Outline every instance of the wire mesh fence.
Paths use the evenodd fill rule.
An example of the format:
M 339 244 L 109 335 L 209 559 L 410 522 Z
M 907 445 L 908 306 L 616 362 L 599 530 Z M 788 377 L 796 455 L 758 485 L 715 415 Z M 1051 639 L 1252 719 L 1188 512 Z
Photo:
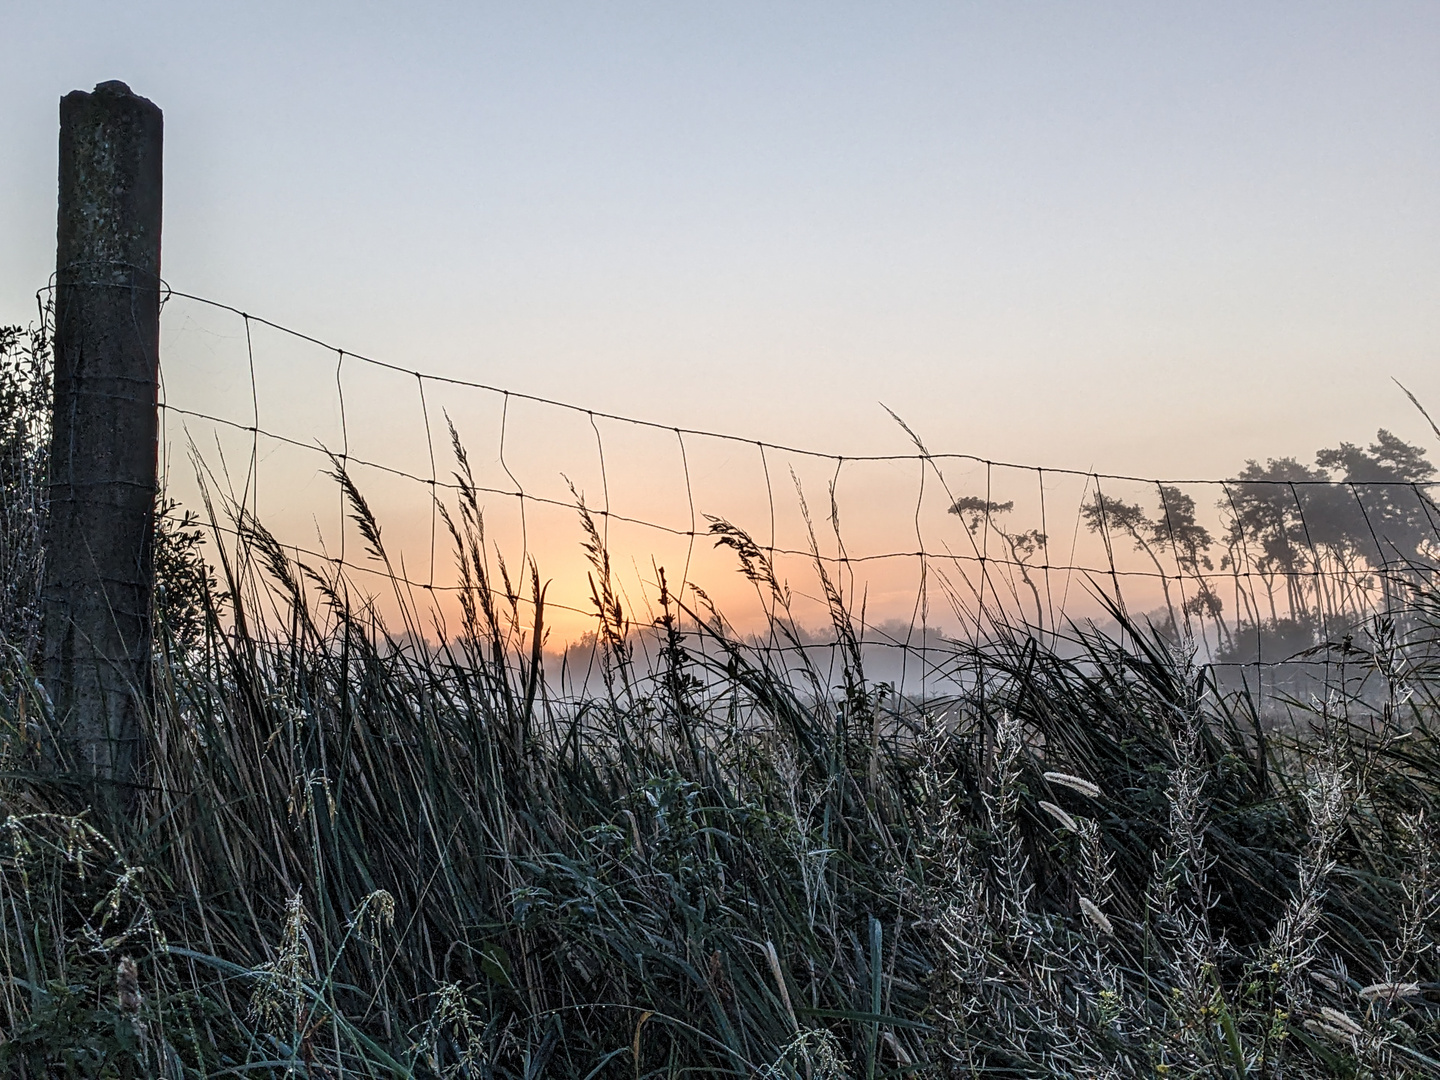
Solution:
M 1224 479 L 1163 479 L 1001 462 L 969 454 L 930 452 L 922 435 L 895 418 L 913 449 L 901 454 L 845 455 L 627 417 L 371 357 L 204 297 L 169 291 L 163 308 L 163 442 L 168 491 L 195 505 L 204 486 L 217 501 L 219 534 L 235 544 L 240 519 L 259 521 L 294 557 L 370 585 L 378 611 L 394 608 L 394 584 L 426 602 L 428 640 L 452 635 L 467 582 L 456 559 L 458 501 L 470 497 L 483 517 L 488 581 L 514 604 L 535 602 L 519 582 L 532 560 L 545 580 L 548 648 L 558 653 L 593 643 L 601 605 L 612 604 L 627 629 L 651 624 L 673 598 L 694 622 L 718 619 L 760 648 L 824 655 L 853 629 L 870 677 L 918 698 L 977 675 L 954 665 L 952 643 L 978 640 L 1003 625 L 1060 649 L 1090 622 L 1115 632 L 1144 631 L 1194 652 L 1223 679 L 1273 698 L 1323 691 L 1356 635 L 1404 619 L 1403 591 L 1430 570 L 1440 543 L 1433 468 L 1422 451 L 1382 431 L 1373 445 L 1322 451 L 1313 467 L 1289 458 L 1255 463 Z M 371 536 L 340 478 L 349 477 L 380 528 Z

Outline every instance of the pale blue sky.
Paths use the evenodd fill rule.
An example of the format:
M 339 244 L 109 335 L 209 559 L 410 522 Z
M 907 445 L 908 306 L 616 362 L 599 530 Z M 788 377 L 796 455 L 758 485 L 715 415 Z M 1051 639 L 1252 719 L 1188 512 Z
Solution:
M 176 287 L 213 296 L 380 357 L 649 418 L 852 453 L 904 449 L 881 399 L 940 448 L 1051 465 L 1168 475 L 1227 474 L 1246 457 L 1298 453 L 1388 426 L 1415 440 L 1427 432 L 1388 380 L 1395 375 L 1440 409 L 1440 3 L 376 4 L 4 4 L 5 64 L 0 69 L 0 319 L 26 320 L 53 261 L 56 100 L 66 91 L 117 77 L 163 106 L 167 125 L 165 275 Z

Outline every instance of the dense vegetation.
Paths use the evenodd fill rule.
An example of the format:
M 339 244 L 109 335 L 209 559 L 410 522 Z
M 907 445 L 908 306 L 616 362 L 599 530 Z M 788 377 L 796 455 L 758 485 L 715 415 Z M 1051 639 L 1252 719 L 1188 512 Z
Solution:
M 830 681 L 797 650 L 765 649 L 666 593 L 644 652 L 610 588 L 607 553 L 590 527 L 604 691 L 582 696 L 545 673 L 541 576 L 491 573 L 478 497 L 467 487 L 449 523 L 465 589 L 463 631 L 441 647 L 422 646 L 423 604 L 396 586 L 396 626 L 325 566 L 300 566 L 241 508 L 215 506 L 242 534 L 241 554 L 202 547 L 198 528 L 172 508 L 161 518 L 155 699 L 145 721 L 150 767 L 124 820 L 96 818 L 82 790 L 41 768 L 49 706 L 33 669 L 43 471 L 44 341 L 5 336 L 1 514 L 0 673 L 0 1069 L 15 1076 L 602 1077 L 680 1076 L 1426 1077 L 1440 1071 L 1440 829 L 1440 673 L 1433 646 L 1440 594 L 1418 569 L 1395 577 L 1391 611 L 1321 649 L 1331 661 L 1325 694 L 1291 702 L 1292 724 L 1261 723 L 1259 703 L 1217 681 L 1170 632 L 1120 621 L 1122 642 L 1076 628 L 1062 655 L 1016 629 L 950 648 L 951 696 L 911 702 L 870 681 L 841 590 L 827 580 L 840 677 Z M 735 527 L 716 526 L 760 590 L 781 593 L 762 551 Z M 342 472 L 355 516 L 382 562 L 379 527 Z M 799 640 L 777 603 L 776 640 Z

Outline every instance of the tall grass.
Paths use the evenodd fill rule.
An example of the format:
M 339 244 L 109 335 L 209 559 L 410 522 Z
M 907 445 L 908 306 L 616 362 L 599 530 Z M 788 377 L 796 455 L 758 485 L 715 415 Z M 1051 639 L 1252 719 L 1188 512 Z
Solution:
M 463 624 L 432 647 L 427 603 L 396 584 L 391 622 L 343 575 L 294 561 L 259 522 L 223 502 L 208 513 L 241 537 L 202 560 L 192 524 L 164 528 L 155 699 L 145 721 L 150 764 L 132 817 L 102 821 L 75 788 L 39 770 L 38 738 L 52 718 L 24 648 L 7 647 L 0 682 L 0 923 L 0 1066 L 16 1076 L 806 1077 L 991 1076 L 1428 1076 L 1440 1069 L 1437 675 L 1430 637 L 1440 618 L 1440 595 L 1412 582 L 1404 636 L 1385 623 L 1332 649 L 1337 677 L 1291 732 L 1267 729 L 1246 693 L 1228 691 L 1162 636 L 1121 619 L 1123 643 L 1079 627 L 1062 654 L 1007 629 L 948 651 L 951 697 L 912 702 L 868 681 L 843 591 L 827 580 L 840 674 L 731 634 L 716 613 L 666 591 L 645 651 L 608 581 L 608 553 L 584 512 L 606 689 L 583 694 L 545 670 L 543 577 L 535 566 L 515 577 L 490 554 L 479 500 L 457 446 L 461 502 L 447 517 L 463 584 Z M 760 548 L 730 524 L 715 528 L 759 588 L 782 591 Z M 357 487 L 336 470 L 374 559 L 387 564 L 380 529 Z M 777 603 L 775 639 L 796 633 Z

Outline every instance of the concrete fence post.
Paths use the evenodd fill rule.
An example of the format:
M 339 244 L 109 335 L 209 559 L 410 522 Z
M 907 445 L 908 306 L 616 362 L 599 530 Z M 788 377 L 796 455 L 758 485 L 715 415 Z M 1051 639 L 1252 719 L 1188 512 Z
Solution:
M 60 101 L 58 236 L 54 305 L 54 409 L 45 551 L 43 678 L 54 705 L 58 758 L 106 804 L 128 803 L 140 767 L 140 711 L 149 700 L 154 512 L 157 487 L 158 387 L 163 123 L 160 109 L 119 82 L 105 82 L 90 93 L 75 90 Z

